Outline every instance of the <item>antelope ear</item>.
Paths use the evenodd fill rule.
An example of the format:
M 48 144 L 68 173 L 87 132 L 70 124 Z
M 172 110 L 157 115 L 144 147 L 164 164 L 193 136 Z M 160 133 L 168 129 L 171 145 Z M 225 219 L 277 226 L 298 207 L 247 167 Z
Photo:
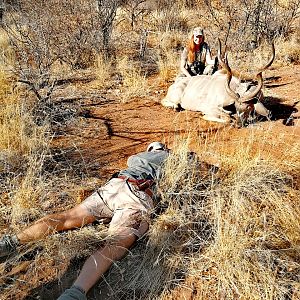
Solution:
M 270 112 L 261 102 L 257 101 L 258 102 L 254 104 L 255 111 L 260 115 L 267 117 L 269 116 Z

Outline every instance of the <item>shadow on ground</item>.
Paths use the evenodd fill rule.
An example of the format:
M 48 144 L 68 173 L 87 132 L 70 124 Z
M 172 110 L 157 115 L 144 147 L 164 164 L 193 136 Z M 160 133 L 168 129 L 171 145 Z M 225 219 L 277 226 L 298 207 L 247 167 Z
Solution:
M 288 121 L 292 113 L 297 111 L 299 110 L 295 107 L 297 103 L 295 103 L 292 105 L 284 104 L 280 98 L 272 97 L 265 97 L 264 99 L 264 103 L 266 107 L 270 110 L 272 115 L 271 119 L 274 120 L 283 119 L 283 124 L 288 125 L 289 125 Z

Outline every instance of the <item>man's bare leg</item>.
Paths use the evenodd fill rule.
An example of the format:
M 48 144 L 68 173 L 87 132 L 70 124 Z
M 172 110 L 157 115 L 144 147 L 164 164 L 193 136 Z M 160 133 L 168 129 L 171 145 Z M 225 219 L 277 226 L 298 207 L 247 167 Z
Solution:
M 24 243 L 40 239 L 54 232 L 58 232 L 66 230 L 75 228 L 79 228 L 87 224 L 91 223 L 95 221 L 95 217 L 90 214 L 87 209 L 79 205 L 69 210 L 61 213 L 49 215 L 44 217 L 18 234 L 17 233 L 17 237 L 21 244 Z
M 114 261 L 116 261 L 124 257 L 127 253 L 129 248 L 135 243 L 136 237 L 132 232 L 126 238 L 124 237 L 121 239 L 105 246 L 97 251 L 88 258 L 85 263 L 78 277 L 74 283 L 74 286 L 78 286 L 86 292 L 95 284 L 106 271 L 110 268 Z

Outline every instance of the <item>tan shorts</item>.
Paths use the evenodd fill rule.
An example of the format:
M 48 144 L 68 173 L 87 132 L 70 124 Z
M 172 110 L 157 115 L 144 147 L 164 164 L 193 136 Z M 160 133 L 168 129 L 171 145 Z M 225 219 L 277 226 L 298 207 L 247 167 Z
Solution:
M 109 229 L 109 235 L 114 238 L 116 237 L 120 238 L 125 237 L 134 233 L 137 237 L 141 237 L 148 229 L 148 219 L 149 213 L 153 208 L 153 202 L 150 196 L 144 192 L 139 190 L 135 185 L 127 182 L 126 180 L 118 178 L 114 178 L 83 201 L 80 205 L 87 209 L 90 214 L 100 220 L 110 222 Z

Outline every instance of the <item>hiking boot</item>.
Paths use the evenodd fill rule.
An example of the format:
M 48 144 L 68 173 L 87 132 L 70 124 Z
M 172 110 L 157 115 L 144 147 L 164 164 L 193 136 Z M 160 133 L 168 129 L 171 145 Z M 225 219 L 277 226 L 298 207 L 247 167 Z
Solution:
M 16 235 L 4 235 L 0 241 L 0 258 L 3 258 L 8 256 L 16 251 L 18 245 L 20 244 L 18 239 Z

